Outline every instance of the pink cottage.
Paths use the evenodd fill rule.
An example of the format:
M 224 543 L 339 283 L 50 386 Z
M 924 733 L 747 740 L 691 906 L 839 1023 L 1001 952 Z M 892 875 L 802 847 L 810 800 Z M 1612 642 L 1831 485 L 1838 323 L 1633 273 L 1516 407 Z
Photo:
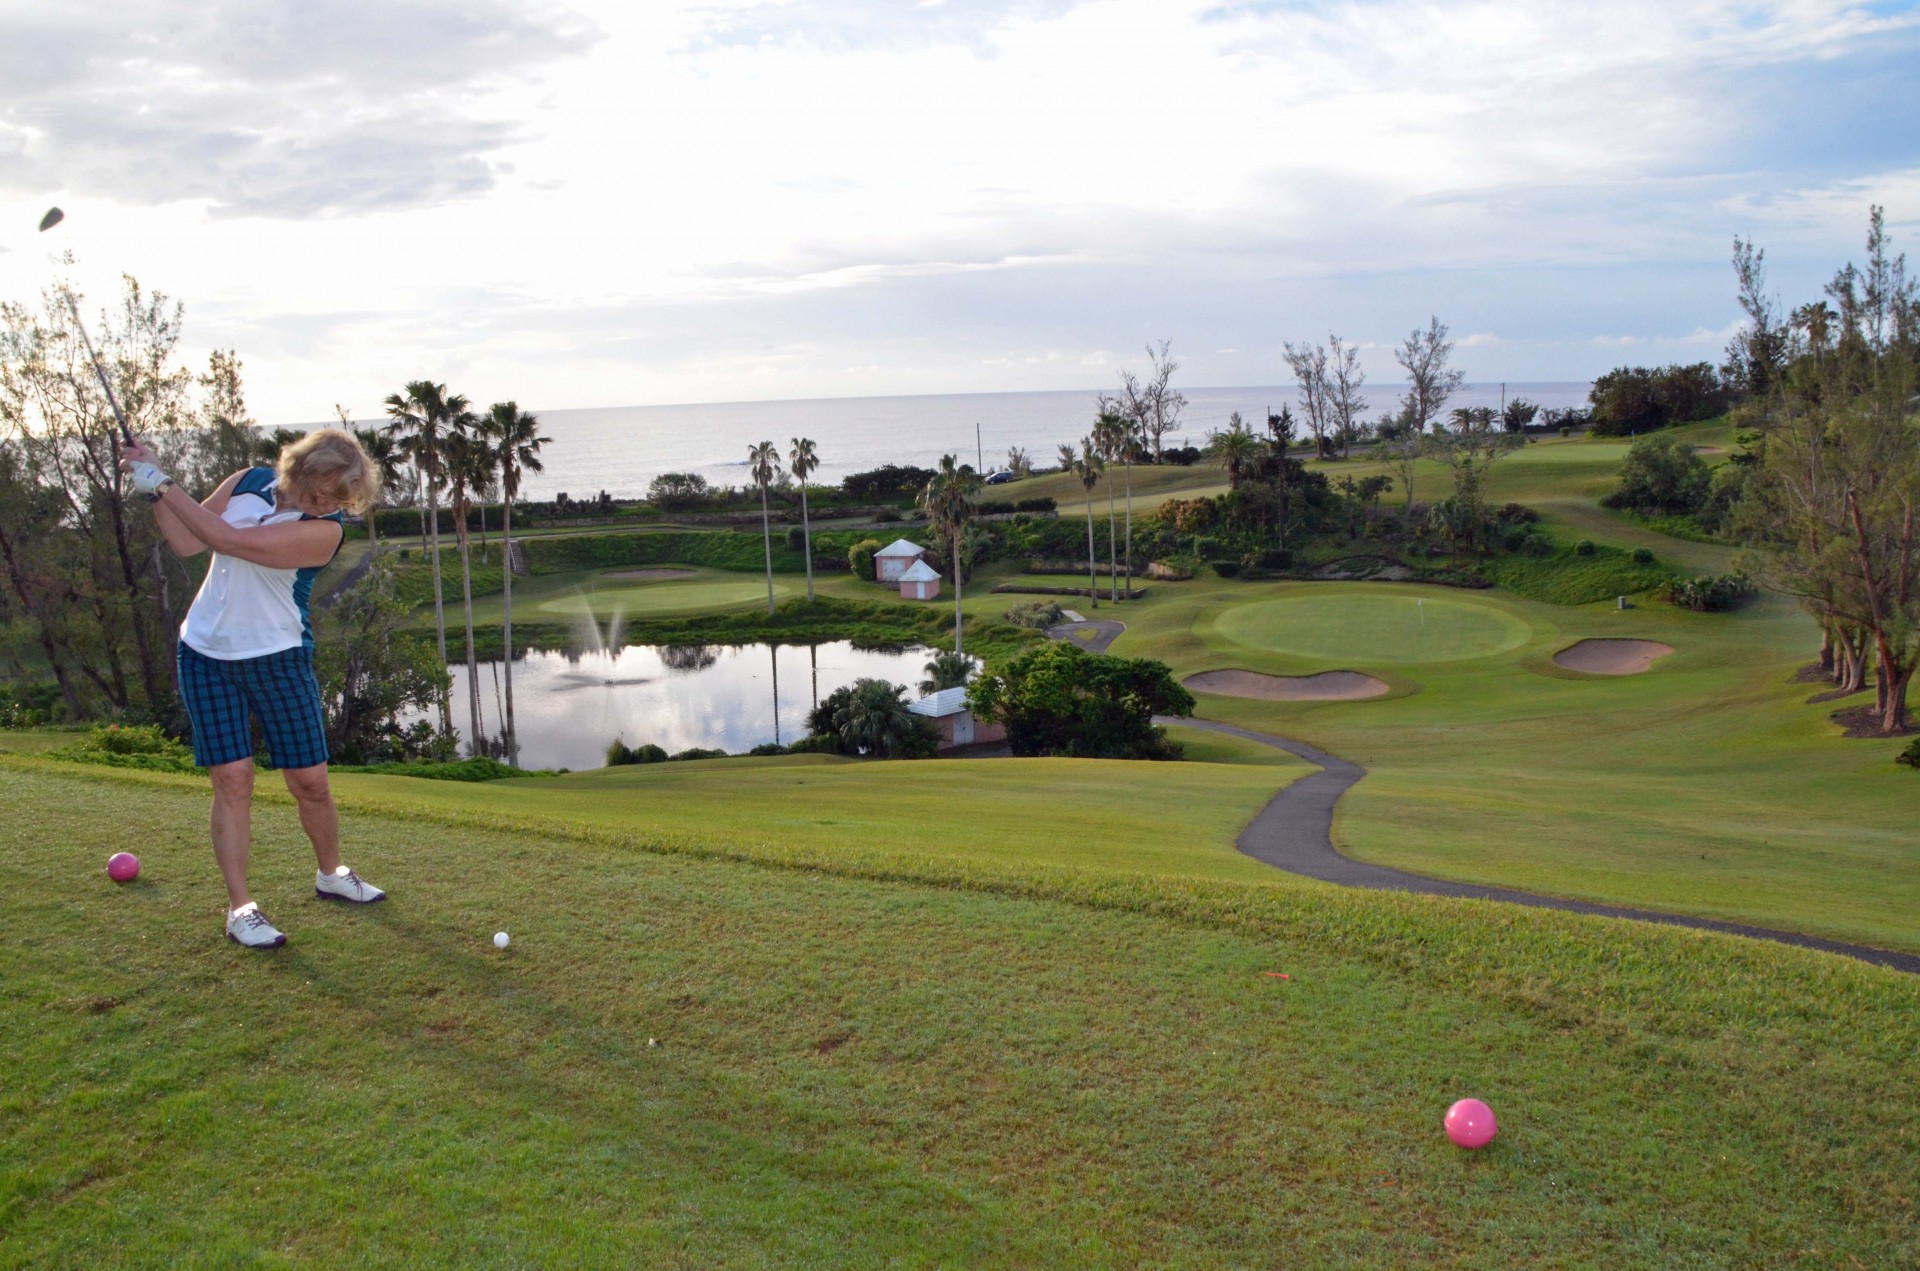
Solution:
M 904 539 L 899 539 L 876 552 L 874 558 L 877 581 L 883 584 L 894 584 L 900 582 L 903 574 L 926 555 L 927 549 Z
M 913 600 L 931 600 L 939 598 L 941 591 L 941 576 L 929 566 L 925 559 L 917 559 L 899 578 L 899 592 L 902 598 Z
M 938 729 L 940 737 L 937 749 L 944 750 L 967 745 L 1005 741 L 1004 725 L 978 723 L 967 704 L 965 686 L 940 691 L 908 705 L 911 712 L 928 718 Z

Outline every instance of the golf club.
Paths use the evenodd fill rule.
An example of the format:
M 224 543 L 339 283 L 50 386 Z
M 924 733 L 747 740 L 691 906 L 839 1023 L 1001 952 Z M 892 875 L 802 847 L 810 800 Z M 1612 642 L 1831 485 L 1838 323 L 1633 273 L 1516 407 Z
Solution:
M 90 361 L 119 426 L 124 441 L 129 446 L 136 444 L 126 419 L 116 400 L 72 295 L 69 290 L 66 296 L 70 312 L 86 346 Z M 59 224 L 64 218 L 64 213 L 59 207 L 52 207 L 40 220 L 39 231 L 44 232 Z

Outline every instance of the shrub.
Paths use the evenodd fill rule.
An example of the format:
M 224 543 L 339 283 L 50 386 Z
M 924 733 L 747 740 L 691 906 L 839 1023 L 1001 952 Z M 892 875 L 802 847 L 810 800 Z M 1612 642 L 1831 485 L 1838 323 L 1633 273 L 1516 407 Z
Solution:
M 730 757 L 725 749 L 693 747 L 669 756 L 672 761 L 699 760 Z
M 1057 601 L 1032 601 L 1014 605 L 1007 611 L 1006 620 L 1016 626 L 1034 629 L 1044 629 L 1063 621 L 1064 613 Z
M 1633 550 L 1631 557 L 1636 564 L 1652 564 L 1655 559 L 1654 553 L 1649 548 L 1641 547 Z
M 72 745 L 49 752 L 49 757 L 63 760 L 166 772 L 196 772 L 190 748 L 171 737 L 155 725 L 111 725 L 96 727 Z
M 786 748 L 788 754 L 806 754 L 810 753 L 839 754 L 840 750 L 838 737 L 831 733 L 820 733 L 811 735 L 796 741 Z
M 519 769 L 486 756 L 476 756 L 467 759 L 448 762 L 399 762 L 362 765 L 333 765 L 331 771 L 466 782 L 480 782 L 511 778 L 554 775 L 545 771 Z
M 1179 758 L 1180 751 L 1153 722 L 1154 715 L 1190 716 L 1195 705 L 1192 695 L 1175 680 L 1166 664 L 1151 660 L 1089 654 L 1069 642 L 1051 642 L 1015 658 L 1000 673 L 976 677 L 968 691 L 968 703 L 981 721 L 1005 723 L 1009 746 L 1015 755 L 1142 759 Z
M 1901 764 L 1920 769 L 1920 738 L 1915 738 L 1901 754 L 1897 756 L 1895 762 Z
M 1018 500 L 1015 504 L 1015 511 L 1019 513 L 1054 513 L 1057 509 L 1057 504 L 1054 498 L 1046 496 L 1042 496 Z
M 1575 554 L 1582 556 L 1591 556 L 1595 554 L 1596 548 L 1595 544 L 1590 540 L 1580 540 L 1575 547 Z
M 879 540 L 868 538 L 857 543 L 849 550 L 848 557 L 849 566 L 856 576 L 865 581 L 875 581 L 876 577 L 874 554 L 884 546 Z
M 1733 608 L 1757 591 L 1752 581 L 1746 574 L 1735 573 L 1689 579 L 1675 579 L 1664 585 L 1655 593 L 1657 597 L 1684 608 L 1705 612 L 1725 611 Z
M 1531 524 L 1539 521 L 1540 515 L 1536 509 L 1516 502 L 1508 502 L 1494 513 L 1494 520 L 1501 525 L 1514 526 Z
M 690 473 L 665 473 L 653 478 L 649 488 L 648 502 L 661 509 L 676 510 L 695 508 L 710 502 L 716 493 L 702 475 Z
M 1617 488 L 1600 500 L 1604 506 L 1636 510 L 1643 513 L 1691 513 L 1704 506 L 1712 485 L 1712 472 L 1691 446 L 1665 434 L 1636 439 L 1623 463 Z
M 1291 565 L 1293 556 L 1289 549 L 1281 548 L 1271 548 L 1259 551 L 1254 556 L 1254 564 L 1260 569 L 1285 569 Z
M 608 766 L 657 763 L 667 760 L 668 756 L 662 747 L 651 743 L 646 743 L 630 749 L 617 739 L 609 745 L 606 756 Z
M 896 523 L 902 520 L 902 516 L 899 510 L 891 507 L 881 507 L 873 513 L 872 520 L 876 523 Z
M 783 744 L 775 742 L 757 744 L 746 753 L 751 757 L 776 756 L 788 753 L 788 748 Z
M 1232 560 L 1215 560 L 1210 563 L 1218 576 L 1224 579 L 1231 579 L 1239 576 L 1241 571 L 1241 562 Z

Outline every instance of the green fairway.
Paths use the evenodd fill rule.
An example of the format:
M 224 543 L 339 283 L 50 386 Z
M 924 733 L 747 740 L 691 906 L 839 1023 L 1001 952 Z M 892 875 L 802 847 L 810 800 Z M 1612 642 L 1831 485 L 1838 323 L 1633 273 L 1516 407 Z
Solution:
M 1281 753 L 1279 766 L 1250 763 L 1249 742 L 1203 752 L 1236 763 L 1146 764 L 1098 760 L 960 760 L 885 766 L 828 756 L 688 762 L 618 767 L 571 774 L 528 791 L 513 783 L 424 783 L 403 778 L 343 775 L 335 781 L 344 801 L 373 810 L 423 810 L 486 825 L 570 826 L 614 835 L 640 825 L 667 840 L 862 855 L 911 845 L 942 860 L 999 868 L 1041 863 L 1094 871 L 1274 882 L 1274 871 L 1236 853 L 1232 839 L 1278 788 L 1312 767 Z M 963 810 L 958 822 L 929 821 L 928 809 Z
M 629 584 L 598 578 L 590 590 L 564 592 L 538 603 L 537 612 L 545 615 L 578 616 L 590 612 L 603 619 L 617 612 L 634 617 L 648 617 L 662 614 L 719 611 L 767 601 L 767 585 L 764 577 L 715 575 L 706 570 L 686 578 Z M 803 582 L 797 589 L 792 579 L 777 575 L 773 584 L 776 602 L 804 590 Z M 525 612 L 517 603 L 516 612 Z
M 745 854 L 804 869 L 689 857 L 728 845 L 727 834 L 662 837 L 638 800 L 618 835 L 567 836 L 471 823 L 405 797 L 437 783 L 390 783 L 401 818 L 347 814 L 348 857 L 394 893 L 369 911 L 313 902 L 292 811 L 278 798 L 256 813 L 258 894 L 293 943 L 261 955 L 220 939 L 218 881 L 204 841 L 205 792 L 197 782 L 2 762 L 0 851 L 15 936 L 0 951 L 0 1262 L 7 1265 L 738 1266 L 1772 1266 L 1814 1249 L 1831 1265 L 1895 1266 L 1920 1258 L 1914 1179 L 1920 1176 L 1920 986 L 1913 978 L 1795 949 L 1481 904 L 1343 892 L 1273 874 L 1256 886 L 938 859 L 952 836 L 933 832 L 857 854 L 768 843 Z M 1470 1157 L 1439 1132 L 1446 1104 L 1470 1093 L 1494 1104 L 1502 1137 Z M 979 809 L 936 788 L 919 799 L 929 827 L 966 825 Z M 115 887 L 99 862 L 129 842 L 145 857 L 140 881 Z M 916 788 L 927 764 L 870 764 L 874 783 Z
M 1482 658 L 1526 644 L 1533 633 L 1528 623 L 1499 607 L 1459 595 L 1431 594 L 1433 589 L 1403 588 L 1396 591 L 1323 591 L 1298 593 L 1231 607 L 1214 619 L 1213 628 L 1221 639 L 1239 645 L 1312 659 L 1340 661 L 1438 662 Z

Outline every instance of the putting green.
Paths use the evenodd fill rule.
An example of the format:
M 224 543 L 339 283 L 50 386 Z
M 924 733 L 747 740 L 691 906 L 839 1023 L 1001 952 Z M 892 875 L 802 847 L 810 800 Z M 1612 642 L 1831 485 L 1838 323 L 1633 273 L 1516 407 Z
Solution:
M 573 616 L 589 613 L 606 616 L 617 610 L 629 616 L 650 615 L 701 610 L 717 610 L 766 601 L 766 579 L 748 576 L 736 578 L 698 577 L 686 580 L 666 580 L 645 584 L 602 587 L 590 592 L 561 595 L 540 605 L 542 612 Z M 783 598 L 793 590 L 783 579 L 776 578 L 774 588 L 776 598 Z
M 1357 662 L 1431 663 L 1487 657 L 1518 647 L 1532 638 L 1528 623 L 1499 607 L 1452 595 L 1425 594 L 1402 590 L 1376 595 L 1358 595 L 1344 589 L 1338 593 L 1293 595 L 1234 607 L 1217 617 L 1214 630 L 1224 639 L 1248 647 L 1350 664 Z

